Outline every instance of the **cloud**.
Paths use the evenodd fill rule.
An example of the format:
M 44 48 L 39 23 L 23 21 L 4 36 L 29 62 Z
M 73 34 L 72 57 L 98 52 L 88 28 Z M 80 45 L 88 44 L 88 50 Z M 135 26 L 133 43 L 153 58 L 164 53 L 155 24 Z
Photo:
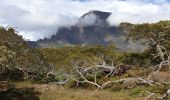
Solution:
M 54 34 L 56 33 L 58 28 L 64 26 L 69 26 L 73 25 L 77 22 L 78 18 L 75 16 L 67 14 L 62 13 L 46 14 L 42 12 L 35 12 L 35 8 L 34 7 L 29 9 L 25 9 L 24 7 L 21 7 L 26 5 L 22 4 L 22 6 L 16 5 L 10 5 L 0 4 L 1 5 L 0 14 L 1 18 L 0 19 L 4 22 L 0 24 L 8 24 L 17 27 L 20 32 L 19 34 L 23 36 L 25 39 L 36 40 L 41 38 L 41 39 L 45 37 L 49 37 Z
M 99 10 L 103 11 L 112 12 L 112 15 L 108 18 L 108 22 L 112 25 L 117 25 L 122 22 L 140 23 L 147 22 L 156 22 L 160 20 L 163 20 L 170 19 L 170 3 L 166 0 L 49 0 L 0 0 L 0 8 L 1 6 L 0 13 L 0 23 L 3 24 L 8 24 L 13 26 L 18 27 L 19 34 L 22 35 L 26 39 L 35 40 L 46 37 L 49 37 L 57 32 L 57 29 L 60 27 L 65 26 L 69 27 L 77 23 L 79 19 L 78 18 L 84 14 L 91 10 Z M 95 16 L 91 15 L 89 17 L 85 18 L 84 23 L 88 25 L 89 24 L 93 24 L 93 21 L 95 21 Z
M 120 36 L 109 35 L 103 39 L 107 42 L 113 42 L 119 49 L 123 51 L 134 52 L 141 52 L 145 50 L 147 46 L 146 41 L 145 39 L 141 39 L 137 41 L 129 40 L 126 39 L 126 37 L 119 35 Z
M 83 16 L 85 17 L 80 18 L 79 22 L 77 23 L 84 26 L 94 25 L 95 24 L 97 20 L 97 16 L 95 14 L 91 13 L 90 14 Z
M 153 2 L 135 2 L 133 0 L 131 1 L 121 1 L 116 7 L 116 4 L 114 5 L 115 9 L 111 16 L 108 18 L 108 22 L 112 25 L 117 25 L 121 23 L 122 22 L 128 22 L 136 24 L 141 23 L 152 23 L 157 22 L 161 20 L 169 20 L 170 18 L 170 13 L 169 15 L 170 8 L 170 4 L 164 0 L 159 0 L 161 1 L 156 0 Z

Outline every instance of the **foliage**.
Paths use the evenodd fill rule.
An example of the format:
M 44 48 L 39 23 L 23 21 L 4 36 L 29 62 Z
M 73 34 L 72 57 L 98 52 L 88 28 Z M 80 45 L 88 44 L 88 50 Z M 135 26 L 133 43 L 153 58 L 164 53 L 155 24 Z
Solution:
M 16 53 L 12 51 L 9 50 L 9 48 L 8 50 L 6 46 L 0 46 L 0 76 L 1 74 L 0 80 L 3 80 L 5 78 L 1 76 L 4 75 L 2 74 L 8 73 L 9 69 L 10 71 L 14 70 L 13 63 L 14 62 L 13 59 L 15 57 Z M 5 75 L 5 76 L 9 77 L 6 75 Z
M 114 63 L 117 64 L 121 63 L 119 60 L 121 53 L 117 52 L 115 48 L 116 47 L 110 46 L 106 47 L 100 46 L 92 47 L 88 46 L 90 47 L 70 47 L 54 48 L 50 48 L 38 49 L 43 55 L 47 61 L 48 61 L 54 64 L 57 70 L 58 69 L 62 69 L 67 68 L 72 66 L 72 63 L 70 62 L 74 62 L 78 61 L 80 62 L 82 61 L 88 65 L 85 66 L 93 66 L 93 64 L 97 63 L 101 64 L 101 59 L 107 60 L 106 61 L 107 63 L 111 65 L 111 60 L 114 60 Z
M 40 77 L 41 75 L 41 79 L 49 72 L 54 69 L 53 68 L 52 65 L 45 61 L 43 56 L 38 52 L 35 50 L 28 47 L 24 40 L 23 41 L 22 37 L 17 35 L 15 29 L 11 27 L 3 28 L 5 27 L 0 27 L 0 76 L 1 74 L 0 80 L 5 80 L 13 78 L 15 79 L 20 78 L 33 78 Z
M 120 24 L 120 28 L 121 26 L 124 31 L 125 32 L 127 33 L 127 37 L 130 39 L 137 40 L 142 39 L 146 39 L 146 41 L 151 38 L 155 39 L 158 43 L 163 45 L 164 46 L 169 50 L 170 50 L 170 21 L 159 21 L 161 22 L 150 24 L 147 23 L 143 24 L 136 24 L 124 23 Z

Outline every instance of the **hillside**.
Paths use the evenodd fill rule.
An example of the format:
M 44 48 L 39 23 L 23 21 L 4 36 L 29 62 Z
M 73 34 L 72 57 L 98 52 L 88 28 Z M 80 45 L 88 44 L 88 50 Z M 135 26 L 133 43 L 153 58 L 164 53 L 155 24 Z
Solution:
M 161 22 L 150 24 L 136 24 L 124 23 L 120 24 L 119 29 L 124 33 L 124 37 L 126 37 L 126 40 L 135 43 L 144 39 L 143 45 L 147 44 L 148 47 L 145 47 L 145 49 L 139 52 L 130 51 L 122 51 L 115 45 L 111 44 L 106 46 L 100 45 L 70 46 L 64 45 L 58 48 L 32 48 L 28 46 L 27 42 L 22 39 L 22 37 L 17 35 L 15 29 L 11 27 L 6 27 L 8 28 L 1 27 L 0 32 L 1 37 L 0 38 L 0 81 L 7 81 L 17 87 L 10 87 L 5 91 L 0 91 L 0 95 L 2 96 L 4 100 L 11 94 L 19 98 L 23 97 L 30 100 L 24 96 L 29 94 L 31 98 L 40 98 L 41 100 L 52 99 L 56 99 L 55 94 L 57 97 L 62 90 L 61 100 L 64 95 L 70 92 L 72 93 L 76 93 L 77 95 L 72 94 L 64 97 L 69 100 L 72 96 L 74 100 L 78 97 L 83 99 L 88 97 L 95 100 L 99 98 L 103 98 L 103 94 L 102 96 L 101 93 L 108 93 L 110 98 L 115 98 L 115 95 L 121 95 L 116 99 L 121 99 L 125 97 L 132 99 L 143 99 L 150 98 L 154 99 L 161 98 L 167 98 L 164 100 L 168 100 L 169 96 L 170 80 L 169 64 L 170 60 L 169 39 L 169 33 L 170 27 L 169 21 L 161 21 Z M 98 98 L 94 97 L 88 93 L 87 96 L 83 96 L 78 92 L 84 93 L 88 91 L 90 93 L 94 92 L 94 90 L 100 91 L 93 94 L 97 94 Z M 31 82 L 25 84 L 31 87 L 26 87 L 24 82 Z M 41 88 L 49 89 L 47 92 Z M 22 83 L 12 82 L 14 81 L 19 81 Z M 40 82 L 42 84 L 35 85 Z M 58 92 L 54 92 L 55 90 L 59 90 Z M 21 84 L 20 88 L 17 86 Z M 132 47 L 137 45 L 131 45 Z M 59 85 L 62 88 L 58 88 Z M 20 94 L 18 97 L 17 93 Z M 142 42 L 139 43 L 142 45 Z M 113 94 L 110 92 L 114 92 Z M 106 99 L 110 100 L 109 98 Z
M 134 41 L 137 40 L 143 39 L 150 40 L 151 38 L 155 40 L 160 44 L 161 44 L 167 48 L 169 51 L 170 49 L 170 21 L 161 21 L 157 23 L 147 24 L 149 23 L 139 24 L 134 25 L 136 24 L 124 23 L 120 24 L 120 26 L 125 33 L 127 34 L 127 38 L 134 40 Z

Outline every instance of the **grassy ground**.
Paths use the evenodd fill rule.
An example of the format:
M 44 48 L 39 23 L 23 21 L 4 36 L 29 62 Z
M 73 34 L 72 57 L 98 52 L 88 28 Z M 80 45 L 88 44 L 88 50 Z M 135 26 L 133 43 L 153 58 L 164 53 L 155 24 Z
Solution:
M 26 95 L 22 95 L 22 98 L 21 98 L 18 99 L 16 95 L 15 97 L 17 98 L 13 99 L 8 99 L 11 100 L 22 100 L 23 97 L 24 98 L 24 100 L 143 100 L 147 95 L 142 94 L 142 88 L 145 88 L 143 87 L 139 87 L 135 89 L 131 90 L 121 90 L 114 92 L 116 91 L 107 90 L 103 90 L 97 91 L 93 90 L 77 89 L 73 89 L 67 88 L 60 86 L 54 86 L 43 84 L 32 84 L 29 82 L 12 82 L 15 88 L 15 90 L 20 90 L 19 94 L 24 94 Z M 30 92 L 26 91 L 24 92 L 23 90 L 26 89 L 34 89 L 34 91 Z M 7 99 L 3 99 L 1 100 L 5 100 Z M 21 93 L 22 92 L 24 93 Z
M 11 88 L 7 91 L 3 92 L 0 92 L 0 100 L 144 100 L 148 95 L 145 91 L 149 91 L 157 93 L 160 93 L 161 89 L 158 88 L 160 87 L 151 87 L 139 86 L 133 89 L 119 90 L 115 90 L 107 89 L 98 91 L 94 90 L 84 89 L 77 88 L 73 89 L 74 88 L 68 88 L 61 86 L 42 84 L 37 84 L 29 82 L 10 82 L 11 86 L 10 84 Z M 148 100 L 157 100 L 153 98 L 151 99 Z

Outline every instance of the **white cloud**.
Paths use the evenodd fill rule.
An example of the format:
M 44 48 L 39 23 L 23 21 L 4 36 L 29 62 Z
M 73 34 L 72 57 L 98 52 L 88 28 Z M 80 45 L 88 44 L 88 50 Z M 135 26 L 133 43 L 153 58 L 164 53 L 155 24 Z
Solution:
M 97 20 L 97 16 L 95 14 L 91 13 L 90 14 L 85 16 L 81 18 L 80 19 L 78 24 L 85 26 L 92 25 L 94 25 Z
M 40 38 L 49 37 L 53 34 L 55 34 L 58 28 L 62 26 L 69 26 L 73 25 L 78 22 L 78 17 L 82 16 L 85 13 L 91 10 L 97 10 L 113 12 L 112 13 L 108 20 L 111 25 L 117 25 L 121 22 L 128 22 L 135 23 L 152 22 L 156 22 L 160 20 L 166 19 L 170 19 L 170 3 L 168 3 L 168 0 L 88 0 L 81 2 L 81 0 L 0 0 L 1 4 L 0 5 L 0 23 L 3 24 L 7 24 L 18 27 L 18 29 L 20 32 L 19 34 L 23 35 L 24 39 L 36 40 Z M 94 20 L 95 16 L 92 16 L 86 19 Z M 91 22 L 89 20 L 85 22 Z
M 114 8 L 116 8 L 116 9 L 108 19 L 108 22 L 112 25 L 117 25 L 121 22 L 130 22 L 135 24 L 140 23 L 152 23 L 157 22 L 161 20 L 169 20 L 170 18 L 170 13 L 169 15 L 170 8 L 170 4 L 164 1 L 159 1 L 159 4 L 157 0 L 155 0 L 156 4 L 152 2 L 152 3 L 146 2 L 148 3 L 143 2 L 139 2 L 125 1 L 119 2 L 118 6 Z M 116 6 L 115 4 L 114 6 Z

